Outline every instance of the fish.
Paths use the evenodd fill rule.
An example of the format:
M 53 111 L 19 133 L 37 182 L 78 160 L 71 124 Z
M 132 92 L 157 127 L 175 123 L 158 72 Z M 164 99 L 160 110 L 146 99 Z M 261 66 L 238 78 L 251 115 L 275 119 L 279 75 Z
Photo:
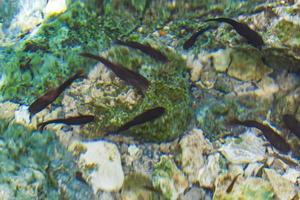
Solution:
M 233 120 L 229 122 L 229 123 L 233 125 L 240 125 L 248 127 L 253 127 L 259 129 L 270 143 L 273 146 L 282 153 L 286 154 L 291 150 L 290 146 L 282 136 L 281 136 L 277 133 L 270 127 L 267 125 L 265 125 L 254 120 L 250 120 L 240 121 L 236 119 Z
M 114 72 L 117 76 L 128 84 L 138 89 L 144 93 L 148 88 L 150 84 L 150 82 L 144 77 L 138 73 L 131 70 L 119 64 L 114 63 L 105 58 L 101 56 L 95 55 L 88 53 L 80 53 L 81 56 L 93 59 L 99 61 Z
M 259 49 L 264 45 L 264 42 L 261 36 L 255 31 L 251 29 L 248 25 L 234 20 L 229 18 L 211 18 L 213 19 L 209 19 L 205 20 L 205 22 L 214 21 L 227 23 L 231 25 L 236 31 L 239 34 L 245 38 L 246 38 L 248 43 L 253 46 Z
M 82 172 L 78 171 L 76 171 L 75 174 L 75 178 L 79 181 L 87 185 L 88 185 L 88 184 L 84 178 L 83 179 Z
M 205 27 L 207 28 L 202 28 L 204 29 L 199 30 L 193 34 L 192 35 L 183 45 L 183 49 L 187 50 L 188 49 L 192 47 L 196 41 L 199 36 L 211 28 L 209 27 Z
M 158 107 L 151 109 L 147 110 L 144 112 L 138 115 L 131 120 L 120 127 L 118 129 L 116 132 L 120 132 L 125 131 L 129 129 L 134 126 L 142 124 L 156 119 L 157 118 L 161 117 L 165 112 L 165 109 L 162 107 Z
M 96 118 L 92 115 L 85 115 L 81 116 L 78 116 L 66 118 L 63 118 L 55 119 L 43 122 L 37 125 L 37 126 L 39 130 L 43 130 L 45 126 L 49 125 L 47 124 L 58 123 L 62 123 L 68 125 L 81 125 L 89 123 L 94 121 L 95 119 Z
M 296 118 L 294 115 L 286 114 L 282 116 L 283 121 L 286 127 L 295 135 L 300 139 L 300 123 Z
M 226 193 L 230 193 L 231 192 L 236 181 L 241 174 L 237 174 L 234 178 L 231 183 L 226 190 Z
M 166 55 L 165 55 L 161 52 L 151 47 L 152 46 L 142 44 L 137 42 L 131 41 L 126 41 L 116 40 L 114 43 L 116 44 L 125 46 L 140 50 L 141 51 L 146 54 L 153 58 L 153 59 L 158 60 L 164 63 L 168 62 L 168 59 Z
M 76 80 L 76 79 L 83 78 L 85 77 L 82 70 L 79 70 L 76 74 L 72 76 L 64 82 L 58 87 L 54 89 L 48 91 L 43 95 L 35 100 L 29 107 L 28 110 L 30 114 L 30 116 L 32 116 L 45 108 L 50 104 L 68 87 L 72 84 L 72 82 Z

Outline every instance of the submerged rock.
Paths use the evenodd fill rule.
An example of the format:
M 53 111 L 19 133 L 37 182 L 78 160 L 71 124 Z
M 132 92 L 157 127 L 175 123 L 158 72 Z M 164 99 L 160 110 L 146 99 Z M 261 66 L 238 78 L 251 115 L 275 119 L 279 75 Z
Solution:
M 174 162 L 171 157 L 166 156 L 162 156 L 159 163 L 155 164 L 154 169 L 152 176 L 153 187 L 161 191 L 164 197 L 171 200 L 176 200 L 180 194 L 182 194 L 187 187 L 188 187 L 188 183 L 187 179 L 183 173 L 179 170 Z
M 264 171 L 271 184 L 276 195 L 279 199 L 291 199 L 296 195 L 296 191 L 294 186 L 293 183 L 279 175 L 275 170 L 271 169 L 264 169 Z
M 209 155 L 207 159 L 207 161 L 203 167 L 199 170 L 198 177 L 199 184 L 201 187 L 213 189 L 215 180 L 216 180 L 221 169 L 220 168 L 220 154 L 218 153 L 214 153 L 216 154 Z
M 260 178 L 258 178 L 250 177 L 245 179 L 240 177 L 239 176 L 235 183 L 231 192 L 227 193 L 226 191 L 233 179 L 233 176 L 225 175 L 224 176 L 220 176 L 216 182 L 216 187 L 215 192 L 213 198 L 215 200 L 237 200 L 242 199 L 249 200 L 253 199 L 258 200 L 272 200 L 274 195 L 273 192 L 272 187 L 270 183 Z
M 116 145 L 112 143 L 104 141 L 95 141 L 93 142 L 84 142 L 81 144 L 84 152 L 80 156 L 79 161 L 79 165 L 84 171 L 84 176 L 92 187 L 95 194 L 100 190 L 107 191 L 118 191 L 122 187 L 124 179 L 124 175 L 122 167 L 121 162 L 120 154 Z
M 254 49 L 236 48 L 230 50 L 231 60 L 232 58 L 230 66 L 228 70 L 228 75 L 244 81 L 255 81 L 259 80 L 271 72 L 272 72 L 272 70 L 266 66 L 263 62 L 260 54 L 258 50 Z
M 212 149 L 212 146 L 209 141 L 207 141 L 203 135 L 203 134 L 202 130 L 198 129 L 193 129 L 190 133 L 183 137 L 180 142 L 180 146 L 182 150 L 182 156 L 181 165 L 183 169 L 183 171 L 187 174 L 189 181 L 193 182 L 194 183 L 197 181 L 200 168 L 205 164 L 205 161 L 204 154 L 208 154 Z
M 77 180 L 75 177 L 76 170 L 78 170 L 71 154 L 59 144 L 57 138 L 54 133 L 47 131 L 42 132 L 31 131 L 21 125 L 10 123 L 0 120 L 0 133 L 1 137 L 0 146 L 0 168 L 1 172 L 0 177 L 0 199 L 16 199 L 16 200 L 31 199 L 93 199 L 93 193 L 91 188 Z
M 155 189 L 152 185 L 151 179 L 150 178 L 144 175 L 140 174 L 129 174 L 125 179 L 124 184 L 122 188 L 121 197 L 122 200 L 156 200 L 163 199 L 160 194 L 160 191 Z
M 238 138 L 231 138 L 226 140 L 226 144 L 222 146 L 219 150 L 226 158 L 229 162 L 236 164 L 240 164 L 253 163 L 264 160 L 266 157 L 266 148 L 264 145 L 265 142 L 260 138 L 252 131 L 249 130 L 243 134 Z

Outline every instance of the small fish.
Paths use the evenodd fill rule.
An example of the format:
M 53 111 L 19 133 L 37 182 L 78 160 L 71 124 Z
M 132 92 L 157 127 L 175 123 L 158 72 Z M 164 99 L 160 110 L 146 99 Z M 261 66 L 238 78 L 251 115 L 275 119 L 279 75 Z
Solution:
M 43 130 L 45 126 L 49 125 L 47 124 L 58 123 L 62 123 L 68 125 L 82 125 L 94 121 L 95 117 L 92 115 L 86 115 L 84 116 L 80 116 L 65 118 L 59 119 L 55 119 L 40 123 L 39 125 L 38 123 L 38 128 L 39 130 Z
M 286 114 L 282 116 L 283 120 L 283 121 L 286 127 L 300 139 L 300 123 L 296 118 L 294 115 Z
M 247 39 L 248 43 L 255 47 L 260 49 L 264 44 L 262 37 L 255 31 L 253 30 L 247 25 L 243 23 L 241 23 L 229 18 L 213 18 L 215 19 L 210 19 L 206 20 L 206 22 L 211 21 L 224 22 L 229 24 L 242 36 Z
M 141 51 L 146 54 L 157 60 L 158 60 L 164 63 L 168 62 L 168 59 L 166 55 L 148 45 L 144 45 L 140 43 L 132 41 L 124 41 L 116 40 L 115 43 L 116 44 L 125 46 L 140 50 Z
M 165 109 L 162 107 L 158 107 L 151 109 L 147 110 L 144 112 L 135 117 L 130 121 L 121 126 L 117 131 L 118 132 L 119 132 L 127 130 L 133 126 L 139 125 L 155 119 L 162 116 L 165 112 Z
M 240 121 L 236 119 L 230 122 L 230 124 L 239 125 L 250 127 L 254 127 L 260 130 L 266 138 L 276 149 L 285 154 L 289 152 L 291 149 L 289 145 L 285 140 L 283 137 L 278 134 L 270 127 L 253 120 Z
M 204 28 L 198 31 L 193 34 L 192 35 L 188 40 L 184 43 L 183 48 L 184 49 L 186 50 L 192 47 L 196 41 L 199 36 L 211 28 L 209 27 L 205 27 L 207 28 Z
M 107 67 L 113 71 L 117 76 L 128 84 L 133 86 L 142 91 L 143 92 L 145 92 L 149 86 L 149 81 L 144 77 L 138 73 L 126 68 L 123 66 L 119 64 L 113 63 L 107 59 L 101 56 L 94 55 L 89 53 L 80 53 L 81 56 L 97 60 L 104 64 Z
M 231 192 L 236 181 L 241 174 L 237 174 L 234 178 L 231 183 L 226 190 L 226 193 L 230 193 Z
M 83 183 L 88 185 L 88 184 L 84 178 L 83 179 L 82 172 L 78 171 L 76 171 L 75 174 L 75 178 L 79 181 Z
M 66 88 L 72 84 L 72 82 L 79 78 L 80 78 L 84 77 L 83 72 L 84 71 L 78 71 L 78 72 L 63 83 L 58 87 L 47 92 L 42 96 L 37 99 L 30 105 L 28 110 L 29 110 L 31 116 L 39 112 L 45 108 L 55 100 Z

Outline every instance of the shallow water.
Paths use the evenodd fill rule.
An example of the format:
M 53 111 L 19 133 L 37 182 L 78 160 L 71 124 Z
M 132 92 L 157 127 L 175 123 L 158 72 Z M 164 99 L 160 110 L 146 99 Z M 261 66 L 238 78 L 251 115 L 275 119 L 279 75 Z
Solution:
M 299 1 L 212 1 L 166 1 L 128 0 L 96 1 L 92 0 L 78 1 L 36 0 L 0 1 L 0 134 L 0 199 L 179 199 L 183 200 L 206 199 L 298 199 L 300 174 L 298 129 L 300 121 L 299 99 L 300 45 Z M 288 124 L 282 117 L 288 113 L 292 122 Z

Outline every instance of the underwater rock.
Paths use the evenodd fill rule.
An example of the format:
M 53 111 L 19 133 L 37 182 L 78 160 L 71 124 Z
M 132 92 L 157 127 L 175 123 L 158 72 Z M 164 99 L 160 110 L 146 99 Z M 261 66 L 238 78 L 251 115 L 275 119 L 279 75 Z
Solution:
M 198 178 L 199 184 L 201 187 L 213 189 L 215 180 L 216 180 L 221 169 L 220 168 L 220 154 L 218 153 L 214 153 L 216 154 L 209 155 L 205 164 L 199 171 Z
M 195 128 L 192 130 L 180 140 L 180 146 L 182 151 L 181 162 L 181 167 L 183 168 L 183 172 L 188 176 L 189 181 L 193 182 L 194 184 L 198 179 L 198 175 L 200 168 L 204 166 L 205 161 L 204 154 L 208 154 L 212 149 L 212 147 L 211 143 L 207 140 L 205 138 L 201 129 L 195 129 Z
M 241 164 L 252 163 L 263 160 L 267 157 L 265 153 L 266 149 L 264 145 L 265 142 L 260 138 L 253 132 L 253 131 L 249 130 L 243 134 L 238 138 L 232 138 L 226 139 L 226 142 L 219 150 L 226 158 L 230 162 L 236 164 Z
M 272 72 L 272 70 L 263 63 L 260 53 L 257 49 L 249 48 L 248 49 L 244 48 L 232 48 L 234 49 L 229 49 L 230 53 L 231 61 L 230 65 L 228 69 L 228 75 L 244 81 L 257 81 L 259 80 L 268 74 Z
M 264 166 L 264 164 L 262 163 L 257 162 L 255 163 L 249 163 L 244 172 L 245 177 L 249 177 L 253 176 L 255 177 L 258 173 Z
M 206 195 L 205 191 L 201 188 L 195 187 L 193 187 L 183 195 L 184 196 L 179 199 L 182 200 L 210 200 L 211 198 L 207 195 Z
M 18 108 L 19 109 L 15 111 L 15 119 L 16 123 L 19 123 L 24 125 L 28 125 L 30 122 L 30 113 L 28 111 L 28 106 L 21 106 Z
M 47 3 L 47 4 L 44 10 L 45 17 L 51 17 L 62 13 L 67 10 L 67 7 L 66 0 L 49 0 Z
M 213 197 L 214 200 L 231 200 L 246 199 L 267 200 L 272 200 L 274 195 L 273 192 L 271 184 L 263 179 L 259 178 L 250 177 L 245 179 L 240 176 L 238 178 L 235 183 L 231 192 L 227 193 L 226 191 L 228 187 L 231 183 L 233 179 L 234 176 L 231 176 L 227 174 L 224 175 L 219 177 L 216 181 L 215 185 L 216 188 Z
M 89 187 L 77 181 L 74 175 L 77 168 L 70 153 L 60 145 L 54 133 L 47 131 L 42 132 L 32 131 L 21 125 L 0 120 L 0 132 L 1 136 L 0 155 L 1 156 L 0 167 L 1 172 L 0 179 L 0 198 L 10 195 L 8 199 L 55 199 L 71 199 L 78 198 L 82 199 L 86 198 L 89 199 L 93 198 L 93 192 Z
M 277 36 L 283 44 L 293 48 L 300 48 L 300 24 L 286 19 L 283 19 L 279 20 L 273 28 L 273 29 Z
M 183 173 L 179 170 L 174 162 L 171 157 L 167 156 L 161 156 L 160 161 L 154 165 L 154 170 L 152 176 L 152 181 L 154 188 L 160 190 L 165 198 L 172 200 L 176 200 L 180 194 L 182 194 L 188 186 L 188 182 L 187 179 Z
M 121 162 L 120 154 L 116 145 L 112 143 L 104 141 L 95 141 L 91 142 L 84 142 L 81 144 L 83 147 L 85 152 L 80 155 L 79 161 L 79 165 L 84 171 L 84 177 L 86 177 L 87 181 L 92 187 L 95 194 L 100 190 L 109 191 L 118 191 L 122 187 L 124 179 L 124 175 L 122 167 Z
M 0 110 L 1 116 L 0 114 L 0 119 L 10 120 L 14 118 L 15 114 L 15 112 L 19 107 L 19 105 L 11 102 L 10 101 L 6 101 L 2 103 L 0 103 Z
M 299 169 L 289 168 L 288 168 L 286 172 L 282 175 L 282 177 L 288 180 L 294 184 L 298 183 L 297 182 L 297 179 L 300 178 L 300 171 Z
M 123 65 L 139 73 L 148 79 L 151 83 L 144 96 L 140 95 L 135 89 L 127 85 L 101 64 L 97 64 L 93 70 L 89 73 L 89 78 L 77 84 L 75 84 L 68 90 L 63 102 L 66 113 L 78 113 L 96 115 L 95 123 L 88 124 L 79 133 L 89 138 L 96 138 L 107 133 L 115 133 L 118 128 L 135 117 L 144 112 L 155 107 L 164 107 L 165 113 L 159 118 L 131 128 L 123 132 L 117 133 L 135 137 L 135 139 L 148 142 L 156 142 L 169 141 L 184 133 L 189 123 L 189 119 L 191 116 L 190 98 L 188 88 L 189 84 L 188 77 L 184 60 L 178 55 L 169 50 L 167 55 L 172 59 L 166 64 L 157 63 L 152 61 L 150 57 L 141 57 L 140 52 L 130 51 L 126 48 L 122 47 L 114 47 L 103 53 L 112 61 Z
M 131 174 L 127 176 L 126 177 L 122 188 L 121 195 L 121 199 L 124 200 L 148 200 L 161 199 L 160 191 L 153 188 L 151 180 L 147 176 L 140 174 Z
M 264 171 L 271 184 L 276 195 L 279 199 L 292 199 L 295 195 L 296 193 L 294 185 L 288 180 L 284 178 L 275 171 L 276 170 L 270 169 L 266 169 L 265 167 Z
M 230 57 L 230 53 L 231 53 L 229 49 L 221 49 L 211 54 L 211 58 L 213 59 L 213 66 L 217 72 L 225 72 L 228 68 L 230 64 L 231 60 Z

